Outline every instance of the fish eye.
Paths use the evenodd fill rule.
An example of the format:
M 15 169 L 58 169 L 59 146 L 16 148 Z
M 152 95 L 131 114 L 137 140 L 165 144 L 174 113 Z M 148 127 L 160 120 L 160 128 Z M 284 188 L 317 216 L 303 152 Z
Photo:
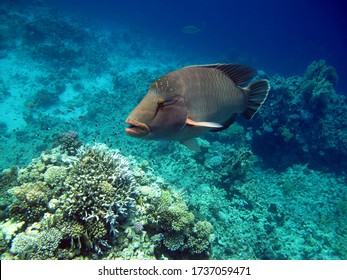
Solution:
M 167 106 L 169 106 L 174 104 L 177 102 L 174 100 L 164 100 L 164 98 L 158 98 L 157 102 L 158 108 L 159 109 L 161 109 Z
M 152 83 L 152 85 L 150 87 L 150 89 L 154 89 L 159 87 L 158 86 L 157 82 L 156 82 Z
M 159 98 L 157 101 L 158 107 L 160 107 L 160 108 L 164 106 L 165 100 L 163 98 Z

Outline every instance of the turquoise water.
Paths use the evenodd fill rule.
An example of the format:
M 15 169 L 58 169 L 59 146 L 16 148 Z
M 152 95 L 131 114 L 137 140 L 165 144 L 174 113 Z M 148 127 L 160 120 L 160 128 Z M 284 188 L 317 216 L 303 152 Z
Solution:
M 91 1 L 69 1 L 3 1 L 0 5 L 0 133 L 1 166 L 0 189 L 0 251 L 2 259 L 347 259 L 347 209 L 346 178 L 347 132 L 346 85 L 343 73 L 346 60 L 344 35 L 340 28 L 345 22 L 338 8 L 319 3 L 307 13 L 311 1 L 269 2 L 261 5 L 250 1 L 232 6 L 223 0 L 217 5 L 206 1 L 200 5 L 188 0 L 183 6 L 170 1 L 152 1 L 150 5 L 135 1 L 127 5 L 104 0 L 96 4 Z M 150 85 L 162 75 L 185 66 L 218 62 L 247 64 L 258 70 L 258 78 L 270 80 L 271 88 L 267 100 L 250 122 L 240 116 L 227 130 L 207 134 L 198 139 L 201 153 L 191 151 L 177 141 L 146 141 L 129 137 L 124 132 L 126 118 L 147 92 Z M 327 18 L 324 24 L 318 19 Z

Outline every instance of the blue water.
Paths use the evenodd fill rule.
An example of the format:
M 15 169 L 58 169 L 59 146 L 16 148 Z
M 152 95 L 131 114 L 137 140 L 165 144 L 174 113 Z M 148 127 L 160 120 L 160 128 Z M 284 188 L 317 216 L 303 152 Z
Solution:
M 343 1 L 225 1 L 130 1 L 6 0 L 0 2 L 0 222 L 0 259 L 347 259 L 347 119 L 345 66 L 347 62 L 346 20 Z M 226 130 L 207 134 L 198 139 L 202 152 L 193 152 L 177 141 L 146 141 L 127 136 L 125 119 L 145 95 L 152 83 L 165 74 L 185 66 L 212 63 L 233 63 L 249 65 L 258 71 L 257 79 L 268 79 L 271 87 L 268 97 L 253 119 L 249 121 L 241 116 Z
M 85 1 L 55 1 L 57 5 L 70 12 L 79 14 L 89 20 L 107 24 L 122 24 L 139 27 L 145 31 L 147 36 L 170 42 L 172 49 L 183 49 L 199 57 L 203 56 L 210 61 L 244 61 L 273 74 L 292 75 L 303 73 L 310 62 L 319 59 L 324 59 L 336 68 L 338 73 L 342 76 L 347 62 L 346 52 L 347 38 L 344 28 L 347 24 L 347 20 L 343 13 L 344 9 L 343 1 L 332 2 L 323 0 L 315 1 L 311 0 L 275 1 L 229 1 L 225 0 L 217 1 L 133 1 L 118 1 L 106 0 L 96 1 L 89 0 Z M 201 33 L 190 36 L 181 32 L 182 28 L 187 25 L 194 25 L 201 29 Z M 338 86 L 341 90 L 347 87 L 345 82 L 342 78 Z

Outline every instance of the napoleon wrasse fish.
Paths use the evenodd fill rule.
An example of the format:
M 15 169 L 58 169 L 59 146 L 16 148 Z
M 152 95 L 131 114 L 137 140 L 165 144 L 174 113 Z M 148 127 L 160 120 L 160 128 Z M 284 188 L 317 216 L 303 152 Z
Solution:
M 212 65 L 205 65 L 189 66 L 169 73 L 160 78 L 151 85 L 147 94 L 131 113 L 125 121 L 130 125 L 124 131 L 130 136 L 143 139 L 158 140 L 177 140 L 192 150 L 201 151 L 195 138 L 209 131 L 215 132 L 227 129 L 233 122 L 239 113 L 247 119 L 252 118 L 264 102 L 270 89 L 269 81 L 264 79 L 256 81 L 245 87 L 241 86 L 254 78 L 257 73 L 254 69 L 243 65 L 235 64 L 214 64 Z

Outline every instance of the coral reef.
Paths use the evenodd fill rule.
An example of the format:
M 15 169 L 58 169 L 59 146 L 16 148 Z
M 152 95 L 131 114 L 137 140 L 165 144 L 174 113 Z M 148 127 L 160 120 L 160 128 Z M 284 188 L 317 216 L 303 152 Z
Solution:
M 345 96 L 337 93 L 334 88 L 338 79 L 335 69 L 326 65 L 325 61 L 321 60 L 311 63 L 302 77 L 297 76 L 287 79 L 277 76 L 271 78 L 272 87 L 268 104 L 260 112 L 258 120 L 251 124 L 256 130 L 253 139 L 253 151 L 260 155 L 266 163 L 272 165 L 280 163 L 280 167 L 285 168 L 296 162 L 308 163 L 316 168 L 328 168 L 336 170 L 345 170 L 346 162 L 342 160 L 347 154 L 347 144 L 345 132 L 347 128 L 347 109 Z
M 20 233 L 13 239 L 11 247 L 10 252 L 20 259 L 30 259 L 34 260 L 47 259 L 55 259 L 55 253 L 61 240 L 62 236 L 61 231 L 55 228 L 51 228 L 47 230 L 41 232 L 33 227 L 29 228 L 24 232 Z
M 269 171 L 265 172 L 257 170 L 250 174 L 244 183 L 229 186 L 230 190 L 222 189 L 212 185 L 202 185 L 193 190 L 189 190 L 189 204 L 198 218 L 210 221 L 214 229 L 213 255 L 221 259 L 345 259 L 345 246 L 340 247 L 347 236 L 344 208 L 340 206 L 340 212 L 336 212 L 336 204 L 346 203 L 345 196 L 346 191 L 345 186 L 347 180 L 343 177 L 336 179 L 334 174 L 327 175 L 320 172 L 311 170 L 304 166 L 296 165 L 279 174 Z
M 118 153 L 111 153 L 102 144 L 95 147 L 86 146 L 79 150 L 78 159 L 74 163 L 64 183 L 66 188 L 59 198 L 60 207 L 69 218 L 80 219 L 84 221 L 88 221 L 92 220 L 98 222 L 101 220 L 109 225 L 109 229 L 114 235 L 117 231 L 117 227 L 120 220 L 124 219 L 129 215 L 129 211 L 134 207 L 134 198 L 136 198 L 136 193 L 134 187 L 134 181 L 132 173 L 129 169 L 126 159 Z M 100 221 L 97 228 L 104 227 Z
M 5 187 L 13 196 L 10 208 L 16 209 L 18 199 L 23 200 L 30 211 L 35 211 L 31 199 L 36 191 L 40 212 L 32 218 L 23 211 L 10 211 L 11 218 L 23 221 L 3 240 L 2 258 L 83 259 L 202 259 L 208 258 L 227 259 L 336 259 L 345 257 L 344 240 L 347 232 L 345 227 L 346 201 L 345 178 L 314 171 L 305 166 L 296 165 L 280 173 L 260 170 L 261 164 L 247 147 L 226 147 L 215 141 L 213 145 L 220 153 L 222 160 L 216 160 L 218 164 L 204 165 L 216 156 L 215 151 L 207 151 L 202 162 L 187 158 L 183 152 L 171 154 L 177 164 L 176 168 L 185 165 L 199 173 L 198 177 L 175 182 L 181 187 L 181 191 L 175 190 L 163 179 L 155 175 L 151 162 L 122 156 L 118 151 L 110 150 L 104 145 L 82 146 L 75 156 L 69 156 L 59 147 L 45 152 L 25 168 L 20 169 L 7 181 L 11 187 Z M 44 251 L 35 247 L 24 248 L 21 254 L 21 241 L 26 240 L 39 244 L 43 239 L 56 241 L 47 249 L 47 255 L 42 255 Z M 44 232 L 52 229 L 60 231 L 60 235 L 53 236 Z M 159 164 L 168 164 L 172 159 L 163 157 Z M 164 178 L 169 178 L 174 173 L 167 173 Z M 5 234 L 5 226 L 1 232 Z
M 9 217 L 9 209 L 8 205 L 10 205 L 13 201 L 12 197 L 8 192 L 9 189 L 13 187 L 17 184 L 18 168 L 16 167 L 12 167 L 14 168 L 7 169 L 3 171 L 0 175 L 0 221 L 2 221 Z
M 20 221 L 24 221 L 27 223 L 31 223 L 40 219 L 43 215 L 47 209 L 47 204 L 49 200 L 50 195 L 50 191 L 48 187 L 44 182 L 39 181 L 35 182 L 24 183 L 19 187 L 15 187 L 10 190 L 10 193 L 15 197 L 15 201 L 10 205 L 10 216 L 14 217 Z
M 13 197 L 9 212 L 11 219 L 22 226 L 15 229 L 16 234 L 7 235 L 3 242 L 8 248 L 4 253 L 4 258 L 29 259 L 60 259 L 89 258 L 96 259 L 161 258 L 209 258 L 211 246 L 210 237 L 213 227 L 206 221 L 198 221 L 190 211 L 179 193 L 167 187 L 162 179 L 156 177 L 136 166 L 136 162 L 123 156 L 117 151 L 108 149 L 106 145 L 98 144 L 94 146 L 82 145 L 74 156 L 67 154 L 63 147 L 59 146 L 51 151 L 45 151 L 38 159 L 34 159 L 27 167 L 19 170 L 14 181 L 9 181 L 8 193 Z M 153 241 L 152 237 L 158 235 L 163 237 L 160 242 Z M 205 229 L 211 229 L 204 232 L 201 228 L 202 222 Z
M 175 191 L 163 190 L 160 197 L 158 197 L 154 200 L 157 206 L 154 212 L 149 218 L 148 223 L 144 226 L 148 231 L 152 233 L 152 240 L 156 245 L 155 253 L 158 259 L 166 258 L 165 256 L 175 259 L 192 259 L 209 258 L 211 257 L 212 225 L 206 221 L 200 221 L 195 218 L 193 213 L 189 211 L 187 205 L 183 202 L 181 193 Z M 205 231 L 201 229 L 201 226 L 205 227 Z

